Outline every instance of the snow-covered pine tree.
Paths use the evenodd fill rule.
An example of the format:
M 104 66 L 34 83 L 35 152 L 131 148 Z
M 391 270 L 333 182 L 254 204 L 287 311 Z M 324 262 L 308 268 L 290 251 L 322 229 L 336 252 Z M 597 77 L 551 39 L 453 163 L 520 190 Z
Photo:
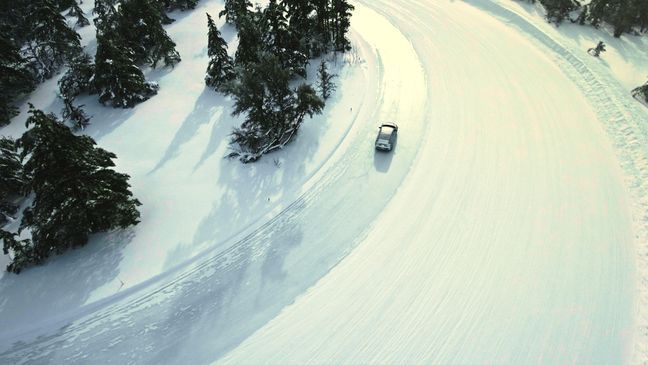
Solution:
M 239 18 L 247 16 L 249 9 L 253 4 L 248 0 L 225 0 L 224 8 L 218 15 L 220 19 L 224 15 L 226 22 L 234 25 L 239 29 Z
M 71 6 L 66 14 L 66 16 L 72 16 L 70 17 L 78 16 L 76 15 L 80 12 L 85 14 L 81 8 L 80 8 L 78 3 L 75 1 L 74 0 L 74 4 Z
M 350 41 L 346 37 L 346 35 L 350 26 L 350 20 L 354 6 L 350 5 L 347 0 L 331 0 L 330 23 L 333 46 L 335 51 L 343 52 L 351 49 Z M 574 1 L 572 0 L 564 0 L 567 1 Z
M 547 12 L 546 17 L 547 21 L 554 24 L 559 25 L 567 18 L 569 18 L 569 14 L 580 7 L 580 4 L 574 0 L 539 0 Z
M 97 17 L 93 20 L 96 27 L 98 37 L 99 36 L 110 31 L 116 29 L 117 23 L 117 11 L 116 6 L 117 0 L 95 0 L 93 12 Z
M 124 45 L 132 49 L 134 53 L 134 59 L 137 64 L 144 63 L 149 63 L 152 67 L 156 67 L 157 63 L 161 60 L 167 65 L 173 65 L 180 62 L 181 58 L 175 48 L 175 44 L 170 38 L 162 26 L 160 12 L 156 10 L 156 6 L 149 0 L 123 0 L 119 9 L 119 14 L 118 19 L 120 36 L 124 41 Z
M 17 210 L 17 206 L 16 201 L 18 197 L 22 195 L 25 185 L 25 178 L 23 171 L 21 160 L 16 143 L 13 139 L 5 137 L 0 137 L 0 226 L 7 222 L 9 217 L 13 217 Z
M 593 26 L 598 27 L 602 21 L 611 24 L 614 28 L 613 36 L 618 37 L 625 33 L 632 33 L 635 27 L 642 31 L 648 31 L 648 3 L 644 0 L 592 0 L 589 4 L 589 10 L 588 19 Z
M 37 80 L 42 81 L 52 76 L 65 62 L 73 57 L 80 52 L 80 37 L 75 31 L 68 27 L 66 20 L 59 12 L 55 4 L 50 0 L 38 0 L 33 7 L 33 11 L 28 22 L 31 25 L 27 36 L 28 40 L 24 48 L 26 54 L 26 58 L 30 64 L 30 68 L 34 76 Z
M 167 10 L 166 5 L 168 1 L 164 0 L 152 0 L 152 6 L 153 4 L 160 15 L 160 20 L 161 24 L 166 25 L 173 23 L 176 20 L 171 18 L 167 15 Z
M 246 118 L 240 128 L 236 128 L 232 133 L 231 144 L 232 151 L 227 157 L 238 157 L 241 162 L 246 163 L 258 160 L 262 155 L 281 148 L 291 141 L 296 134 L 306 115 L 312 115 L 321 112 L 324 104 L 310 85 L 302 85 L 296 89 L 291 89 L 289 85 L 290 73 L 282 68 L 280 62 L 275 56 L 270 55 L 264 57 L 259 63 L 251 64 L 244 68 L 240 77 L 240 82 L 234 90 L 235 103 L 233 115 L 239 115 L 245 112 Z
M 329 51 L 331 42 L 330 31 L 330 0 L 311 0 L 315 11 L 313 34 L 311 53 L 311 56 L 317 57 L 318 56 Z
M 310 33 L 314 23 L 310 16 L 314 11 L 315 9 L 311 1 L 307 0 L 283 0 L 282 2 L 285 6 L 287 10 L 289 22 L 289 25 L 291 32 L 304 36 Z
M 325 101 L 330 97 L 332 92 L 336 89 L 336 85 L 332 80 L 337 76 L 328 72 L 326 61 L 322 60 L 318 68 L 318 81 L 317 85 L 320 91 L 320 94 Z
M 4 34 L 0 33 L 0 126 L 7 125 L 14 116 L 18 114 L 18 108 L 12 104 L 15 99 L 24 94 L 33 90 L 35 82 L 31 75 L 26 68 L 26 61 L 20 56 L 18 48 L 13 45 L 5 36 Z
M 154 83 L 146 82 L 144 75 L 135 63 L 133 52 L 128 48 L 122 46 L 109 37 L 117 35 L 110 33 L 97 37 L 97 52 L 95 58 L 95 75 L 92 84 L 93 90 L 99 93 L 99 101 L 103 104 L 107 104 L 117 107 L 128 108 L 146 100 L 157 93 L 158 85 Z
M 185 10 L 193 9 L 197 6 L 198 0 L 164 0 L 165 7 L 167 11 L 180 10 L 184 11 Z
M 89 25 L 90 23 L 85 14 L 78 4 L 77 5 L 76 0 L 70 9 L 68 13 L 69 16 L 73 16 L 77 18 L 76 24 L 74 24 L 78 27 L 83 27 Z
M 62 117 L 64 121 L 68 121 L 72 124 L 72 128 L 76 130 L 82 130 L 86 128 L 90 123 L 90 118 L 83 109 L 84 105 L 74 106 L 74 99 L 63 97 L 62 98 L 64 106 L 61 112 Z
M 248 15 L 237 18 L 237 36 L 239 41 L 235 55 L 235 63 L 238 65 L 244 65 L 258 62 L 260 53 L 264 48 L 262 40 L 263 35 L 262 30 L 259 26 L 260 22 L 258 12 L 249 12 Z
M 288 20 L 288 32 L 298 43 L 300 52 L 308 57 L 309 57 L 315 53 L 311 51 L 314 47 L 313 42 L 315 24 L 313 19 L 311 16 L 315 9 L 311 1 L 303 0 L 284 0 L 283 2 L 287 8 Z
M 42 264 L 44 260 L 38 257 L 34 251 L 32 241 L 28 239 L 21 240 L 17 238 L 17 234 L 0 229 L 0 238 L 3 242 L 3 252 L 6 256 L 11 252 L 13 255 L 13 259 L 6 268 L 7 271 L 12 273 L 19 274 L 25 267 L 36 264 Z
M 31 25 L 26 19 L 30 18 L 34 2 L 30 0 L 13 0 L 11 1 L 0 1 L 0 32 L 15 45 L 20 48 L 25 41 Z
M 67 71 L 58 83 L 60 95 L 64 98 L 73 99 L 77 96 L 83 93 L 90 93 L 92 90 L 92 79 L 94 75 L 94 65 L 90 56 L 86 52 L 82 52 L 71 61 Z
M 70 8 L 75 5 L 76 5 L 76 0 L 56 0 L 53 2 L 57 5 L 59 13 L 60 12 Z
M 262 44 L 268 52 L 277 56 L 282 66 L 289 71 L 291 75 L 298 75 L 306 78 L 306 66 L 308 62 L 308 55 L 303 51 L 298 34 L 291 33 L 286 15 L 288 11 L 285 4 L 276 0 L 270 0 L 261 17 L 263 21 L 261 28 L 265 30 Z
M 31 206 L 24 211 L 20 229 L 30 228 L 32 235 L 32 240 L 23 252 L 14 250 L 14 263 L 21 263 L 16 269 L 22 269 L 25 265 L 42 263 L 50 254 L 61 253 L 69 248 L 81 246 L 87 243 L 89 234 L 110 230 L 116 228 L 124 228 L 139 223 L 139 213 L 136 208 L 141 203 L 131 195 L 128 182 L 129 176 L 113 171 L 115 155 L 96 146 L 95 141 L 88 136 L 76 136 L 52 114 L 46 114 L 39 110 L 32 109 L 26 125 L 32 127 L 19 140 L 19 144 L 22 149 L 22 156 L 27 159 L 24 165 L 25 173 L 32 177 L 27 185 L 33 193 L 34 198 Z
M 227 92 L 230 88 L 229 84 L 236 76 L 233 66 L 233 62 L 227 51 L 227 44 L 222 37 L 211 16 L 207 12 L 208 26 L 208 55 L 210 59 L 206 74 L 205 81 L 207 86 L 211 87 L 220 92 Z

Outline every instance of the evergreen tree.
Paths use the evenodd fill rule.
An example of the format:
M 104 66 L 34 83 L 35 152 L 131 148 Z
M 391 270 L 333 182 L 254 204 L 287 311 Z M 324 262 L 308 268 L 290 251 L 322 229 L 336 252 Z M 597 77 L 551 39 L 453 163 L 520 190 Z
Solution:
M 96 27 L 98 37 L 106 33 L 116 30 L 117 22 L 117 13 L 116 4 L 117 0 L 95 0 L 93 12 L 96 16 L 94 23 Z
M 5 137 L 0 137 L 0 225 L 6 224 L 9 217 L 13 217 L 17 211 L 16 198 L 22 195 L 24 189 L 25 183 L 21 160 L 16 143 L 13 139 Z
M 546 19 L 551 23 L 558 25 L 560 25 L 565 18 L 569 18 L 569 14 L 580 7 L 579 3 L 574 0 L 539 0 L 547 12 Z
M 603 21 L 611 24 L 614 28 L 613 36 L 619 37 L 624 33 L 632 33 L 634 26 L 645 32 L 648 22 L 648 7 L 645 0 L 592 0 L 589 6 L 589 20 L 592 25 L 596 27 Z
M 76 25 L 78 27 L 82 27 L 86 26 L 90 24 L 88 19 L 85 17 L 85 13 L 83 11 L 75 1 L 70 10 L 68 13 L 69 16 L 73 16 L 77 18 Z
M 164 0 L 164 4 L 167 11 L 180 10 L 184 11 L 185 10 L 193 9 L 197 6 L 198 0 Z
M 248 11 L 252 4 L 249 0 L 225 0 L 224 9 L 218 14 L 220 19 L 224 15 L 227 23 L 234 24 L 239 29 L 239 18 L 247 16 Z
M 166 25 L 173 23 L 176 20 L 171 18 L 167 15 L 167 9 L 166 4 L 169 2 L 166 0 L 152 0 L 152 5 L 155 5 L 155 7 L 160 16 L 160 20 L 161 24 Z
M 26 267 L 35 264 L 42 264 L 44 260 L 38 256 L 33 248 L 32 241 L 28 239 L 20 240 L 16 238 L 19 235 L 0 229 L 0 238 L 3 242 L 3 254 L 8 255 L 11 251 L 13 254 L 13 258 L 9 265 L 7 265 L 6 270 L 13 273 L 18 274 Z
M 10 40 L 15 45 L 20 48 L 27 40 L 27 36 L 32 25 L 31 23 L 33 11 L 35 3 L 33 0 L 6 0 L 4 1 L 0 1 L 0 31 L 6 39 Z
M 310 16 L 315 10 L 315 9 L 311 1 L 307 0 L 283 0 L 289 15 L 289 24 L 291 32 L 299 35 L 305 38 L 311 33 L 314 23 Z
M 307 58 L 314 54 L 313 49 L 318 49 L 313 39 L 314 37 L 315 22 L 311 16 L 314 13 L 315 9 L 310 0 L 284 0 L 283 2 L 287 9 L 289 25 L 289 33 L 293 38 L 293 42 L 297 41 L 298 47 L 292 46 L 291 49 L 297 49 L 303 54 L 307 56 Z
M 232 61 L 227 52 L 227 44 L 223 39 L 213 20 L 209 14 L 207 14 L 208 24 L 208 55 L 210 59 L 205 80 L 206 84 L 211 87 L 216 89 L 217 91 L 226 92 L 229 88 L 228 84 L 235 78 L 235 74 Z
M 26 61 L 21 57 L 17 48 L 2 34 L 0 34 L 0 127 L 9 124 L 11 118 L 18 114 L 18 109 L 12 103 L 18 97 L 33 90 L 35 83 L 31 75 L 26 69 Z
M 350 26 L 350 20 L 354 7 L 349 4 L 347 0 L 331 0 L 331 12 L 330 10 L 332 38 L 334 50 L 343 52 L 351 49 L 350 42 L 346 37 L 346 35 Z M 574 0 L 565 0 L 569 2 Z
M 330 31 L 330 0 L 312 0 L 313 6 L 315 10 L 314 29 L 314 33 L 312 43 L 311 55 L 316 57 L 329 51 L 331 42 Z
M 165 65 L 173 65 L 180 62 L 180 56 L 175 49 L 175 44 L 170 38 L 162 26 L 160 14 L 150 0 L 124 0 L 119 9 L 119 33 L 126 46 L 133 50 L 135 62 L 139 64 L 146 62 L 155 67 L 161 59 Z
M 84 110 L 82 109 L 84 105 L 76 106 L 73 103 L 74 99 L 62 97 L 64 105 L 62 112 L 62 116 L 63 120 L 70 122 L 75 130 L 82 130 L 86 128 L 90 123 L 90 117 L 86 114 Z
M 80 52 L 80 36 L 73 30 L 68 27 L 65 18 L 58 12 L 57 7 L 53 4 L 51 0 L 38 0 L 34 5 L 34 11 L 30 23 L 31 25 L 27 36 L 28 40 L 25 46 L 30 67 L 36 79 L 42 81 L 52 76 L 65 62 Z
M 259 56 L 263 49 L 262 39 L 262 30 L 258 25 L 260 21 L 257 12 L 251 12 L 246 16 L 244 16 L 237 19 L 237 26 L 238 30 L 237 35 L 239 41 L 235 55 L 235 62 L 239 65 L 244 65 L 258 62 Z
M 287 9 L 283 3 L 278 3 L 277 0 L 270 0 L 268 5 L 264 11 L 262 17 L 263 23 L 261 27 L 265 30 L 262 44 L 267 51 L 277 57 L 283 68 L 287 69 L 291 75 L 299 75 L 306 78 L 306 66 L 308 62 L 308 57 L 302 50 L 299 38 L 296 34 L 290 32 L 288 21 L 286 17 Z
M 54 0 L 55 5 L 57 6 L 57 10 L 60 12 L 70 8 L 77 4 L 75 0 Z
M 25 210 L 20 229 L 30 228 L 32 235 L 32 241 L 13 242 L 4 234 L 5 253 L 11 248 L 14 254 L 13 271 L 19 270 L 30 264 L 41 264 L 50 254 L 61 253 L 70 248 L 81 246 L 87 243 L 88 235 L 116 228 L 124 228 L 138 223 L 139 215 L 137 208 L 141 202 L 133 198 L 129 188 L 128 175 L 113 171 L 115 155 L 95 146 L 96 142 L 87 136 L 76 136 L 53 115 L 32 109 L 31 114 L 27 121 L 27 127 L 32 126 L 19 140 L 23 157 L 28 158 L 24 165 L 25 172 L 31 177 L 28 186 L 33 193 L 34 199 L 30 207 Z
M 144 76 L 139 68 L 135 64 L 133 52 L 129 49 L 118 45 L 108 34 L 97 38 L 97 52 L 95 58 L 95 75 L 92 87 L 95 91 L 99 93 L 99 101 L 103 104 L 109 104 L 115 107 L 119 107 L 128 108 L 146 100 L 157 93 L 158 88 L 157 84 L 146 82 Z
M 264 154 L 282 148 L 286 144 L 290 142 L 297 132 L 306 115 L 311 116 L 315 113 L 320 113 L 324 105 L 323 101 L 318 97 L 312 87 L 308 85 L 302 85 L 296 89 L 291 89 L 289 85 L 290 75 L 288 71 L 283 70 L 278 59 L 273 56 L 267 56 L 258 63 L 249 65 L 242 73 L 240 83 L 234 90 L 235 104 L 233 115 L 246 114 L 246 118 L 241 127 L 234 130 L 231 141 L 233 152 L 227 156 L 232 157 L 237 157 L 244 163 L 252 162 L 258 159 Z
M 87 53 L 83 52 L 72 60 L 66 73 L 58 82 L 59 90 L 60 95 L 65 98 L 72 99 L 83 93 L 90 93 L 92 90 L 92 79 L 94 75 L 94 65 L 90 57 Z
M 329 74 L 326 64 L 325 60 L 322 60 L 318 69 L 318 88 L 320 89 L 320 93 L 323 99 L 326 100 L 330 97 L 332 92 L 336 89 L 336 86 L 332 80 L 336 75 Z
M 648 102 L 648 82 L 645 83 L 645 84 L 636 88 L 632 90 L 632 96 L 639 99 L 639 98 L 643 98 L 647 104 Z

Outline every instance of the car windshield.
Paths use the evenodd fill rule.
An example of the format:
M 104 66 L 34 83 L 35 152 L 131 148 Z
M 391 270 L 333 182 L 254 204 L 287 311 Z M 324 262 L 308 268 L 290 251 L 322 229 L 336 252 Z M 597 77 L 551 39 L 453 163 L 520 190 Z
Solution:
M 386 128 L 384 127 L 380 129 L 379 137 L 377 138 L 384 140 L 389 140 L 392 132 L 392 128 Z

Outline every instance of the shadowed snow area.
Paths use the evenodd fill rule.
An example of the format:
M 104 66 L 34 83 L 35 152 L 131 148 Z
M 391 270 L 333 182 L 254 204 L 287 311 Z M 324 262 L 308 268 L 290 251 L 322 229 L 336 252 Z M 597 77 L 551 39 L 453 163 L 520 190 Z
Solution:
M 545 24 L 534 7 L 495 1 L 362 0 L 355 3 L 351 34 L 354 50 L 332 62 L 338 88 L 322 115 L 306 121 L 295 143 L 250 165 L 224 159 L 229 132 L 242 120 L 230 116 L 233 101 L 203 87 L 206 64 L 206 10 L 215 17 L 223 2 L 202 0 L 195 11 L 171 14 L 177 21 L 166 28 L 184 59 L 173 69 L 146 70 L 147 78 L 160 83 L 160 94 L 130 110 L 99 107 L 93 95 L 79 99 L 93 119 L 87 133 L 119 157 L 116 170 L 130 174 L 134 195 L 142 201 L 142 223 L 132 229 L 93 236 L 89 245 L 19 275 L 0 275 L 0 363 L 277 364 L 331 363 L 522 364 L 617 364 L 640 360 L 645 339 L 637 334 L 639 298 L 637 256 L 645 245 L 648 190 L 648 112 L 628 95 L 633 73 L 648 71 L 644 39 L 609 39 L 609 56 L 599 61 L 584 53 L 595 39 L 586 28 L 566 27 L 563 33 Z M 398 143 L 392 153 L 376 153 L 373 146 L 378 124 L 393 121 L 399 125 Z M 62 105 L 53 95 L 57 80 L 49 80 L 29 98 L 37 107 L 58 113 Z M 24 112 L 2 133 L 17 135 L 24 129 Z M 90 53 L 94 53 L 94 30 L 88 26 L 81 31 Z M 237 42 L 233 28 L 221 28 L 233 54 Z

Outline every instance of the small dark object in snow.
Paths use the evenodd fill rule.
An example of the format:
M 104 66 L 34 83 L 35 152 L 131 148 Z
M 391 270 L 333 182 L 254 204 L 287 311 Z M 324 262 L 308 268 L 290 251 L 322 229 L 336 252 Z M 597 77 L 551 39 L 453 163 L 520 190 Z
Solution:
M 599 41 L 599 42 L 595 48 L 589 48 L 587 52 L 591 55 L 595 57 L 599 57 L 600 53 L 606 51 L 605 46 L 605 44 L 601 41 Z

